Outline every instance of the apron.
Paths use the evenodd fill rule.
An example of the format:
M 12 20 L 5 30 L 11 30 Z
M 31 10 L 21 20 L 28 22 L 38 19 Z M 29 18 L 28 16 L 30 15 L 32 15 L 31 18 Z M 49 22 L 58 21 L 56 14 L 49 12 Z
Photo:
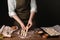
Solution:
M 22 20 L 25 25 L 25 27 L 27 23 L 30 16 L 30 8 L 31 10 L 30 5 L 31 0 L 16 0 L 16 10 L 15 11 L 20 19 Z M 17 25 L 20 30 L 20 25 L 15 21 L 14 20 L 14 25 Z M 35 21 L 33 24 L 35 25 Z
M 24 22 L 25 26 L 26 25 L 30 15 L 30 0 L 16 0 L 16 7 L 15 11 L 20 19 Z M 14 20 L 14 25 L 17 25 L 20 29 L 20 25 L 15 21 Z

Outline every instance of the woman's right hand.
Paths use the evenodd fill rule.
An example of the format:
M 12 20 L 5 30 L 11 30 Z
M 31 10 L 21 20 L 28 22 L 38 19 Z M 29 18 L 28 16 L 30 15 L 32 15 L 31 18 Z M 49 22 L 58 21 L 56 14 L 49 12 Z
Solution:
M 25 30 L 26 29 L 24 23 L 20 23 L 22 29 Z

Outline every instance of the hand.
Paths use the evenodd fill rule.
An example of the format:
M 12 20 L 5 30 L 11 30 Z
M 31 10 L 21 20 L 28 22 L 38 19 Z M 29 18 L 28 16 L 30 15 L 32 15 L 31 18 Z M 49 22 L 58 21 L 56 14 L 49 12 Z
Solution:
M 28 31 L 29 27 L 27 25 L 26 27 L 26 31 Z
M 27 26 L 25 26 L 29 29 L 32 25 L 32 20 L 29 20 Z
M 26 29 L 24 24 L 22 23 L 20 24 L 22 29 L 25 30 Z

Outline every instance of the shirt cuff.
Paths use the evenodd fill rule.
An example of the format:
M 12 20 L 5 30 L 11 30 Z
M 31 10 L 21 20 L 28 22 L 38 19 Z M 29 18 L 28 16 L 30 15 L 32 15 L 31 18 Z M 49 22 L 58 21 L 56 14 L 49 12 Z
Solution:
M 31 12 L 37 12 L 35 8 L 31 8 Z
M 12 15 L 13 16 L 17 14 L 14 12 L 9 12 L 9 15 L 12 19 Z

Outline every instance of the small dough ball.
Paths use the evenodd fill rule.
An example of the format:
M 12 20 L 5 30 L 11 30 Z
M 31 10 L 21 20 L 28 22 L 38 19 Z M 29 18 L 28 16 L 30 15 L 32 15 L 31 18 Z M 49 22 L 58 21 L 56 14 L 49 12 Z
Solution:
M 47 38 L 48 36 L 48 34 L 44 34 L 43 36 L 42 34 L 42 38 Z
M 17 26 L 13 26 L 11 27 L 13 30 L 17 30 L 19 28 Z
M 38 34 L 44 33 L 43 32 L 43 31 L 39 31 Z

